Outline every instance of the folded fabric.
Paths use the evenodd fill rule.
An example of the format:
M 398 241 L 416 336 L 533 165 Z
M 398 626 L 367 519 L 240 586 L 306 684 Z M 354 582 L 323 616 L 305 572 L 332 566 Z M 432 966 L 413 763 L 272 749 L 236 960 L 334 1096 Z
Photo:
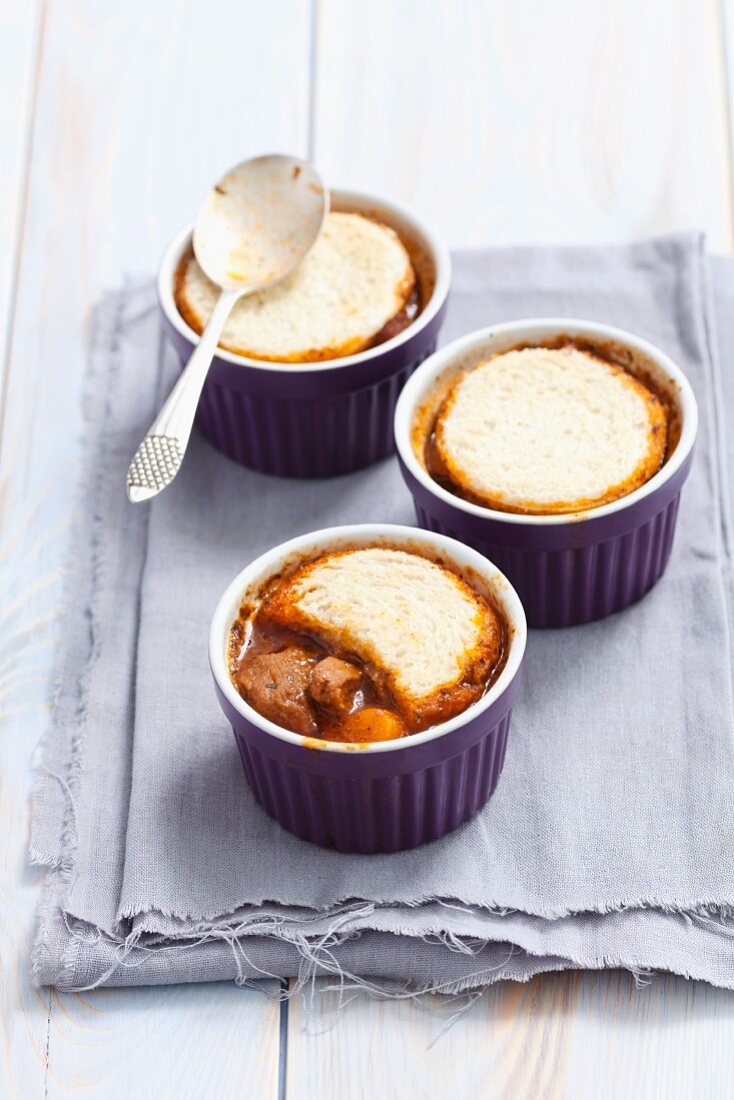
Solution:
M 260 552 L 302 531 L 363 520 L 414 523 L 411 503 L 394 460 L 336 481 L 300 482 L 264 477 L 233 464 L 196 435 L 176 483 L 149 507 L 130 507 L 122 491 L 127 462 L 178 368 L 160 335 L 151 287 L 129 287 L 99 306 L 92 340 L 87 416 L 87 475 L 79 506 L 53 725 L 45 741 L 34 801 L 30 857 L 48 867 L 33 958 L 36 980 L 66 989 L 111 985 L 334 973 L 367 982 L 398 981 L 419 988 L 453 991 L 564 968 L 619 966 L 636 971 L 662 969 L 734 988 L 734 709 L 732 704 L 730 499 L 723 417 L 734 408 L 734 385 L 720 377 L 711 271 L 719 301 L 732 304 L 734 273 L 727 262 L 708 263 L 699 236 L 681 235 L 620 247 L 491 250 L 458 254 L 445 340 L 493 322 L 533 316 L 572 316 L 618 324 L 658 344 L 686 371 L 700 403 L 700 435 L 669 568 L 658 586 L 637 605 L 606 621 L 565 631 L 530 632 L 523 692 L 514 710 L 505 766 L 497 791 L 477 817 L 448 837 L 414 851 L 367 857 L 320 850 L 285 832 L 261 811 L 245 782 L 234 741 L 214 700 L 207 660 L 207 627 L 215 602 L 231 578 Z M 721 327 L 725 351 L 734 351 L 734 327 Z

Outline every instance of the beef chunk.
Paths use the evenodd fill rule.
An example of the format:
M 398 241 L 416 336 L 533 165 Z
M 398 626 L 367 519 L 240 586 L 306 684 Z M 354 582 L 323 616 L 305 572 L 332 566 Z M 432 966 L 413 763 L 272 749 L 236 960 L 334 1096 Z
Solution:
M 304 735 L 317 735 L 318 730 L 310 700 L 307 691 L 312 670 L 317 658 L 315 654 L 298 646 L 291 646 L 278 652 L 261 654 L 243 662 L 237 672 L 238 687 L 245 700 L 264 717 L 289 730 Z
M 341 717 L 346 715 L 351 711 L 355 694 L 360 687 L 362 679 L 361 670 L 354 665 L 334 657 L 326 657 L 318 663 L 311 673 L 309 689 L 312 699 L 327 710 Z

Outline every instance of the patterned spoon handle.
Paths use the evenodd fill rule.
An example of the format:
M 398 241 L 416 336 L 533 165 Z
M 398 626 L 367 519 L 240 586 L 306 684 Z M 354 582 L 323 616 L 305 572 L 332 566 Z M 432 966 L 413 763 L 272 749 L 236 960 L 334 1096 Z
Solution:
M 222 291 L 215 305 L 205 329 L 189 361 L 156 419 L 138 448 L 128 469 L 126 485 L 128 498 L 135 503 L 147 500 L 155 496 L 171 483 L 180 469 L 191 432 L 198 403 L 223 327 L 233 306 L 245 291 Z

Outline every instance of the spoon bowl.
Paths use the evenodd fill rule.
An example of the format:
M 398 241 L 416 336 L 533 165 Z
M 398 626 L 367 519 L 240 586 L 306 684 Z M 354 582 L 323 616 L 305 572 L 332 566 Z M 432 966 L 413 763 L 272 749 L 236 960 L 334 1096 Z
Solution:
M 321 230 L 329 206 L 321 180 L 313 167 L 292 156 L 278 154 L 258 157 L 241 163 L 226 173 L 206 196 L 197 214 L 192 244 L 196 258 L 207 277 L 224 289 L 250 291 L 272 285 L 290 274 L 313 246 Z

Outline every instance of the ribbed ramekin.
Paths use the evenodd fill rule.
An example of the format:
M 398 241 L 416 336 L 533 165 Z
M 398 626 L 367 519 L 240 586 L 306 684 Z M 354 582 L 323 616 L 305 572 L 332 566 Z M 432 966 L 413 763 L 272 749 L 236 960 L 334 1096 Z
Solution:
M 391 340 L 354 355 L 320 363 L 282 364 L 255 360 L 220 349 L 213 361 L 198 407 L 197 424 L 213 445 L 239 463 L 265 473 L 306 478 L 344 474 L 376 462 L 394 452 L 393 415 L 400 390 L 412 372 L 435 350 L 438 333 L 444 318 L 450 284 L 451 262 L 446 248 L 416 215 L 396 203 L 348 191 L 331 191 L 331 208 L 369 214 L 396 228 L 410 248 L 424 282 L 433 281 L 429 296 L 415 322 Z M 158 274 L 158 296 L 165 329 L 184 365 L 199 338 L 178 312 L 174 296 L 174 280 L 181 258 L 190 249 L 192 226 L 187 226 L 173 239 L 163 255 Z
M 663 574 L 671 552 L 681 489 L 690 469 L 698 421 L 697 405 L 689 382 L 670 358 L 652 345 L 624 331 L 606 325 L 570 319 L 543 319 L 512 322 L 483 329 L 447 345 L 421 366 L 402 392 L 395 414 L 396 443 L 402 475 L 414 499 L 418 522 L 426 529 L 458 539 L 490 558 L 509 577 L 523 603 L 530 627 L 561 627 L 598 620 L 622 609 L 641 598 Z M 497 353 L 521 344 L 550 342 L 563 334 L 603 347 L 615 346 L 643 365 L 648 378 L 663 388 L 673 403 L 681 432 L 677 444 L 660 471 L 638 490 L 609 504 L 573 514 L 545 516 L 511 514 L 486 508 L 457 497 L 431 479 L 416 449 L 414 426 L 422 408 L 452 375 Z
M 420 845 L 446 834 L 473 816 L 486 802 L 497 783 L 503 765 L 512 705 L 519 691 L 527 625 L 521 603 L 509 582 L 485 557 L 451 539 L 408 527 L 384 525 L 360 525 L 334 528 L 295 538 L 260 557 L 235 578 L 222 597 L 213 616 L 209 640 L 209 657 L 218 700 L 233 729 L 248 782 L 262 808 L 281 825 L 303 839 L 338 850 L 368 853 L 393 851 Z M 382 542 L 452 561 L 474 585 L 491 591 L 508 624 L 509 640 L 506 662 L 496 682 L 482 699 L 453 720 L 397 741 L 355 745 L 305 738 L 273 724 L 248 705 L 235 689 L 227 673 L 227 635 L 245 594 L 254 595 L 269 578 L 320 553 L 341 548 L 378 544 Z

